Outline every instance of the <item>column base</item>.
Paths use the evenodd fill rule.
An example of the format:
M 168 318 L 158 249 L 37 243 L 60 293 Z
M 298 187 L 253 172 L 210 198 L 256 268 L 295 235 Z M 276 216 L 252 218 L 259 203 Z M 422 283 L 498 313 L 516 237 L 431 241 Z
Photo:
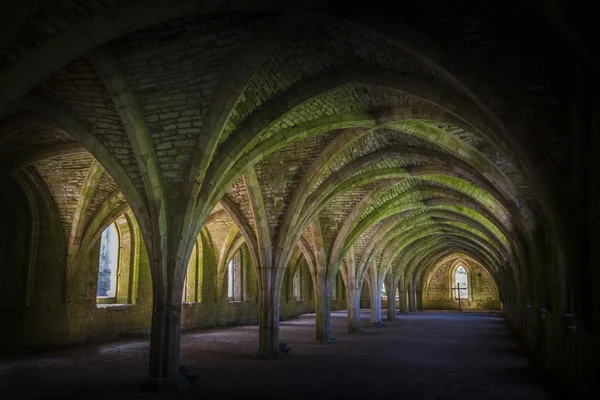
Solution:
M 348 334 L 358 334 L 362 333 L 362 329 L 361 331 L 360 327 L 351 327 L 353 328 L 348 328 Z
M 387 326 L 382 322 L 377 322 L 375 323 L 371 323 L 371 326 L 373 327 L 377 327 L 379 328 Z

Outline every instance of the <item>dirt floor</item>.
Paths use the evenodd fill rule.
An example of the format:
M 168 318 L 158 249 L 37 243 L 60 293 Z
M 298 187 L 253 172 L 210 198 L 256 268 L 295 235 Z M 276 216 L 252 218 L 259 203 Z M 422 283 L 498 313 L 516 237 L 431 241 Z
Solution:
M 140 392 L 140 383 L 147 373 L 148 339 L 127 339 L 108 343 L 39 351 L 5 357 L 0 362 L 0 399 L 164 399 L 283 399 L 392 398 L 418 400 L 459 399 L 549 399 L 543 388 L 542 372 L 533 366 L 517 344 L 513 342 L 500 314 L 486 313 L 425 312 L 398 316 L 399 320 L 385 323 L 385 328 L 369 328 L 369 312 L 365 310 L 362 316 L 363 334 L 346 334 L 346 311 L 334 312 L 332 316 L 332 333 L 337 342 L 330 345 L 314 344 L 314 314 L 281 323 L 281 340 L 293 349 L 291 355 L 282 360 L 259 360 L 254 357 L 258 341 L 257 326 L 247 326 L 225 329 L 196 331 L 182 336 L 181 363 L 193 373 L 200 375 L 200 380 L 175 394 L 149 394 Z

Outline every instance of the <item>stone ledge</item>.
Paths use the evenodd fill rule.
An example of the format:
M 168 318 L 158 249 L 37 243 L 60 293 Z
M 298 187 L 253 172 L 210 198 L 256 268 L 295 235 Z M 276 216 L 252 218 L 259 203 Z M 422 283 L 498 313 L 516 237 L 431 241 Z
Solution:
M 99 309 L 126 309 L 135 306 L 132 304 L 98 304 L 95 306 Z

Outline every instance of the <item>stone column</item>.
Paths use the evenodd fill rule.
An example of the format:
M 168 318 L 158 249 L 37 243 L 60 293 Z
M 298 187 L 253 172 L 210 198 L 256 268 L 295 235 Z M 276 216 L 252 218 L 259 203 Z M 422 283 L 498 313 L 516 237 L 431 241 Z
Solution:
M 154 299 L 151 329 L 149 375 L 142 383 L 142 389 L 145 391 L 168 391 L 177 390 L 180 382 L 179 375 L 179 359 L 181 304 L 176 305 L 170 304 L 161 304 Z
M 401 291 L 399 292 L 400 298 L 400 313 L 402 314 L 406 314 L 408 313 L 407 298 L 407 292 L 403 291 Z
M 417 311 L 423 311 L 423 304 L 422 291 L 417 291 L 416 294 L 416 307 Z
M 387 320 L 392 321 L 396 320 L 396 289 L 393 283 L 393 276 L 389 275 L 388 276 L 385 282 L 387 294 L 388 294 L 387 299 Z
M 408 288 L 408 304 L 409 312 L 416 312 L 415 295 L 414 289 L 411 283 Z
M 277 358 L 279 354 L 279 304 L 280 292 L 267 287 L 260 290 L 259 304 L 259 355 L 265 358 Z
M 159 277 L 153 276 L 153 303 L 150 344 L 149 375 L 142 383 L 142 390 L 153 392 L 176 391 L 182 381 L 179 371 L 180 339 L 181 304 L 182 299 L 183 277 L 180 282 L 173 281 L 165 282 Z M 154 267 L 153 270 L 159 269 L 161 267 Z
M 395 292 L 393 298 L 388 295 L 387 308 L 387 319 L 388 321 L 392 321 L 396 320 L 396 305 Z
M 279 327 L 280 305 L 280 293 L 281 295 L 280 285 L 277 284 L 278 280 L 278 274 L 281 272 L 279 268 L 267 267 L 259 267 L 260 278 L 259 293 L 259 356 L 266 358 L 278 358 L 281 354 L 279 350 Z
M 316 342 L 324 344 L 331 343 L 331 282 L 325 277 L 326 269 L 323 268 L 319 270 L 317 278 L 317 284 L 315 285 L 316 293 L 315 303 L 316 321 L 316 333 L 315 338 Z
M 371 324 L 375 326 L 383 326 L 381 315 L 381 297 L 382 295 L 381 290 L 381 286 L 377 284 L 377 279 L 373 279 L 373 283 L 371 287 Z
M 361 292 L 360 288 L 353 287 L 347 289 L 348 313 L 348 333 L 354 334 L 360 332 L 360 300 Z
M 316 299 L 316 342 L 324 344 L 331 343 L 331 293 L 318 293 Z
M 407 293 L 404 289 L 404 285 L 401 281 L 398 285 L 399 294 L 400 300 L 400 313 L 402 314 L 406 314 L 408 313 L 407 300 Z

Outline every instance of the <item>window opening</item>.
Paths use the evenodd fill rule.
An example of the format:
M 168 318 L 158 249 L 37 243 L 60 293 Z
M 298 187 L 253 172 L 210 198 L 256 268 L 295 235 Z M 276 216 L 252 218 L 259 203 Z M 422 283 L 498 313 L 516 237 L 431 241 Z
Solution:
M 115 223 L 111 223 L 102 233 L 101 238 L 99 268 L 97 291 L 97 297 L 104 297 L 113 298 L 116 296 L 117 276 L 119 249 L 119 241 L 118 232 Z
M 301 273 L 300 268 L 298 268 L 293 277 L 293 295 L 295 300 L 298 301 L 302 300 L 302 292 L 301 277 Z
M 468 277 L 467 272 L 463 266 L 460 264 L 455 273 L 455 278 L 456 288 L 455 290 L 456 298 L 464 299 L 468 299 Z
M 234 294 L 234 265 L 233 258 L 229 261 L 228 270 L 228 297 L 233 300 Z

